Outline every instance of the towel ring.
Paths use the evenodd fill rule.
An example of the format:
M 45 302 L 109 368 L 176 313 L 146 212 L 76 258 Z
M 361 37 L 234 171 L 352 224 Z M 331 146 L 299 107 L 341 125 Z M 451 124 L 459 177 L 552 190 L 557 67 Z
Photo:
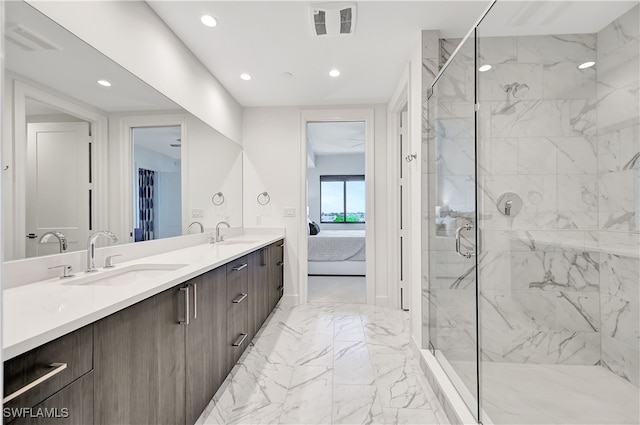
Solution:
M 221 193 L 223 192 L 216 192 L 212 197 L 212 201 L 213 205 L 218 206 L 222 205 L 224 203 L 225 199 L 223 194 Z
M 258 193 L 257 200 L 258 204 L 263 205 L 265 205 L 269 204 L 270 200 L 270 196 L 269 195 L 266 191 L 259 194 Z

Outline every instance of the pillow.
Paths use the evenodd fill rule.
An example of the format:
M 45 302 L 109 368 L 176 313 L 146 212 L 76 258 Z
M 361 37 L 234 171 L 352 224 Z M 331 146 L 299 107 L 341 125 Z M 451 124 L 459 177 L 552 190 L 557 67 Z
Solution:
M 320 232 L 320 228 L 318 224 L 312 221 L 309 224 L 309 231 L 310 235 L 316 235 Z

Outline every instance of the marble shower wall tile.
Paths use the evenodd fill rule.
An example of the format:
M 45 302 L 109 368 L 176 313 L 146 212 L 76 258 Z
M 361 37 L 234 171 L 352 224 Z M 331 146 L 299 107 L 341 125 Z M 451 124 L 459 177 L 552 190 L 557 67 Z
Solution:
M 591 60 L 596 61 L 596 34 L 567 34 L 561 35 L 523 36 L 517 38 L 518 46 L 518 62 L 527 63 L 533 63 L 552 64 L 560 62 L 567 62 L 582 63 Z

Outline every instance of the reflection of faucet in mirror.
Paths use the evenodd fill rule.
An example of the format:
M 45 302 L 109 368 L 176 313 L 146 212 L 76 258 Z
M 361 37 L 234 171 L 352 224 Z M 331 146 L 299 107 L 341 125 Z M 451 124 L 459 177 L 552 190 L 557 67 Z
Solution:
M 190 223 L 188 227 L 188 232 L 194 224 L 195 224 L 199 225 L 200 229 L 200 233 L 204 233 L 204 227 L 202 223 L 198 221 L 193 221 L 195 222 Z
M 505 209 L 504 214 L 508 216 L 509 216 L 511 212 L 511 208 L 513 203 L 514 202 L 510 200 L 505 203 Z
M 220 221 L 216 226 L 216 235 L 215 240 L 216 242 L 220 242 L 224 240 L 224 236 L 221 236 L 220 233 L 220 225 L 226 225 L 227 228 L 230 228 L 230 226 L 227 222 L 223 221 Z
M 67 252 L 68 244 L 66 236 L 62 233 L 58 231 L 50 231 L 52 232 L 47 232 L 40 237 L 39 243 L 46 243 L 50 238 L 52 236 L 58 239 L 59 245 L 60 253 Z
M 97 271 L 95 264 L 95 244 L 97 239 L 101 236 L 109 237 L 113 242 L 117 242 L 118 238 L 110 231 L 98 231 L 89 236 L 87 244 L 87 267 L 86 272 L 89 273 Z

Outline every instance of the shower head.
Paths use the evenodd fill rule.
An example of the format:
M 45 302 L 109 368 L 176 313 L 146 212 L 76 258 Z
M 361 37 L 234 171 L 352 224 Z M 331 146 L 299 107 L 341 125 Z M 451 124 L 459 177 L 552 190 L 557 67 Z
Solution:
M 519 98 L 523 96 L 529 91 L 529 87 L 528 85 L 523 83 L 523 84 L 516 82 L 515 82 L 505 86 L 504 89 L 507 94 L 511 94 L 514 98 Z

